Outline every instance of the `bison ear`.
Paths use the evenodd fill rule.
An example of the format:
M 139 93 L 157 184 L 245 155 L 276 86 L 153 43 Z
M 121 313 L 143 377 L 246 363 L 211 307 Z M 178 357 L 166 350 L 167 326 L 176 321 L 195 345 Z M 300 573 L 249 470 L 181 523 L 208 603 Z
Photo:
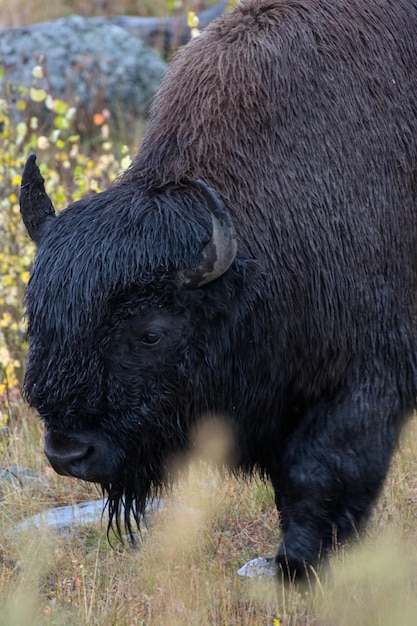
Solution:
M 198 185 L 201 197 L 212 219 L 212 235 L 210 240 L 203 248 L 198 259 L 195 267 L 182 270 L 177 274 L 181 283 L 186 287 L 192 289 L 200 287 L 213 281 L 225 273 L 232 263 L 236 255 L 237 249 L 237 244 L 235 230 L 230 216 L 222 203 L 213 190 L 206 185 L 203 181 L 198 181 Z
M 55 216 L 55 211 L 51 201 L 46 193 L 44 185 L 44 180 L 36 163 L 36 154 L 31 154 L 27 161 L 23 172 L 22 179 L 20 197 L 20 209 L 22 218 L 29 235 L 36 244 L 39 245 L 47 222 Z

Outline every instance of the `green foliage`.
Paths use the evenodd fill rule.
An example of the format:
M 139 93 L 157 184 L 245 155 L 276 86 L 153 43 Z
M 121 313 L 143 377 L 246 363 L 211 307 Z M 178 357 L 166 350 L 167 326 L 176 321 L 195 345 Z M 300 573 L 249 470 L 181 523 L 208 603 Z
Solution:
M 94 153 L 81 144 L 80 136 L 75 130 L 76 103 L 69 103 L 54 98 L 43 89 L 37 87 L 37 81 L 43 77 L 42 65 L 38 65 L 32 70 L 33 84 L 30 89 L 4 83 L 4 71 L 0 68 L 0 304 L 0 428 L 5 426 L 17 402 L 26 352 L 24 312 L 22 306 L 25 287 L 28 281 L 35 250 L 21 222 L 19 206 L 19 189 L 22 173 L 27 156 L 34 151 L 38 154 L 38 160 L 48 194 L 57 210 L 89 193 L 96 193 L 107 187 L 130 162 L 129 149 L 125 146 L 114 146 L 110 138 L 110 114 L 106 110 L 95 114 L 91 123 L 97 128 L 98 139 Z

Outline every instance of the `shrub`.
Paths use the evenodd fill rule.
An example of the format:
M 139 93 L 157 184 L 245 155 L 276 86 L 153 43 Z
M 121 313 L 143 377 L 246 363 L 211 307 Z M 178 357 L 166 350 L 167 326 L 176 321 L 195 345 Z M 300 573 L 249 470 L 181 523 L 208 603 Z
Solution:
M 110 140 L 110 114 L 105 110 L 94 114 L 93 123 L 98 130 L 98 140 L 94 142 L 94 151 L 91 145 L 83 144 L 73 127 L 78 104 L 55 99 L 43 89 L 37 88 L 36 81 L 42 77 L 42 68 L 39 64 L 32 70 L 33 86 L 29 89 L 5 83 L 3 73 L 0 67 L 0 238 L 2 243 L 0 249 L 0 428 L 4 427 L 13 413 L 13 408 L 18 399 L 26 351 L 23 300 L 25 287 L 29 278 L 35 247 L 29 238 L 21 221 L 19 206 L 19 190 L 22 172 L 28 154 L 34 151 L 38 153 L 40 170 L 45 180 L 46 189 L 57 211 L 88 193 L 96 193 L 107 187 L 130 162 L 129 149 L 126 145 L 118 145 Z M 38 105 L 42 114 L 33 115 L 34 105 Z

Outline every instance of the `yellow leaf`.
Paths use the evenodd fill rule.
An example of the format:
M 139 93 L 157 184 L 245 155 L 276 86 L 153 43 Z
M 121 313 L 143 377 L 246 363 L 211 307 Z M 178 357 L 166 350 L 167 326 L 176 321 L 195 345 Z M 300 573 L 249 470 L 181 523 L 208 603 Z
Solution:
M 45 136 L 39 136 L 37 140 L 37 145 L 39 149 L 43 150 L 48 148 L 50 144 L 48 138 Z
M 54 111 L 59 115 L 64 115 L 67 111 L 69 107 L 69 105 L 65 102 L 58 99 L 54 101 Z
M 32 76 L 37 79 L 39 79 L 43 77 L 43 71 L 42 67 L 38 65 L 38 66 L 33 67 L 32 72 Z
M 27 125 L 24 121 L 20 122 L 16 125 L 16 132 L 18 137 L 23 137 L 26 135 L 27 129 Z
M 72 120 L 74 118 L 77 111 L 76 107 L 70 107 L 66 113 L 65 116 L 68 120 Z
M 47 95 L 46 91 L 43 89 L 38 89 L 34 87 L 31 87 L 30 92 L 30 96 L 32 101 L 37 102 L 42 102 L 46 99 Z
M 199 19 L 197 15 L 196 15 L 194 11 L 188 11 L 187 20 L 188 25 L 191 29 L 193 28 L 197 28 L 199 24 Z
M 53 98 L 49 93 L 46 98 L 45 103 L 46 107 L 50 110 L 54 110 L 55 104 L 55 102 Z
M 132 161 L 130 156 L 128 155 L 124 157 L 123 157 L 121 161 L 121 166 L 123 170 L 128 168 L 130 166 L 131 162 Z
M 12 315 L 8 312 L 4 312 L 2 318 L 4 320 L 7 322 L 10 322 L 12 319 Z

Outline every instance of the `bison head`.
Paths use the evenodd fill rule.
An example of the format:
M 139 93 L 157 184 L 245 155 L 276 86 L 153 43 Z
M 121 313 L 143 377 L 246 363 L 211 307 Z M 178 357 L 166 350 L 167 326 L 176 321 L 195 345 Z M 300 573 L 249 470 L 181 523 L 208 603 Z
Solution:
M 121 182 L 102 193 L 75 202 L 56 217 L 33 154 L 29 159 L 22 178 L 21 212 L 29 234 L 39 246 L 26 294 L 29 346 L 29 355 L 23 393 L 42 418 L 46 427 L 45 454 L 58 473 L 100 483 L 109 494 L 110 512 L 120 530 L 120 510 L 125 507 L 125 523 L 130 531 L 130 514 L 137 520 L 147 497 L 154 494 L 166 480 L 171 456 L 188 447 L 188 436 L 193 421 L 204 413 L 223 410 L 222 395 L 233 365 L 223 362 L 230 349 L 230 334 L 223 330 L 234 323 L 233 301 L 244 280 L 244 264 L 236 260 L 236 240 L 230 217 L 216 194 L 201 181 L 170 185 L 156 191 Z

